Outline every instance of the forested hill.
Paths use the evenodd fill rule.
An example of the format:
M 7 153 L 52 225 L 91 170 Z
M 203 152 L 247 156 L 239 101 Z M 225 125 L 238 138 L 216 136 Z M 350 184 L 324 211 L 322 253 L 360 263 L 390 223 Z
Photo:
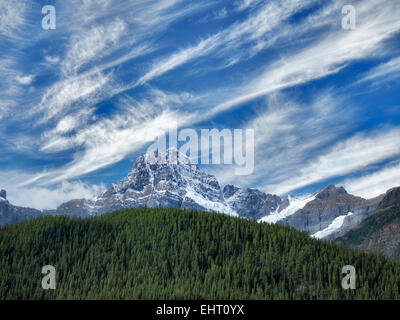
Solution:
M 306 234 L 285 226 L 273 225 L 217 214 L 171 209 L 129 209 L 86 219 L 47 216 L 35 220 L 2 227 L 0 231 L 0 299 L 323 299 L 399 299 L 400 263 L 380 256 L 347 249 L 343 246 L 312 239 Z M 341 289 L 342 269 L 343 265 L 353 265 L 357 273 L 357 287 L 354 291 Z M 57 272 L 57 288 L 53 290 L 43 290 L 41 268 L 45 265 L 54 265 Z

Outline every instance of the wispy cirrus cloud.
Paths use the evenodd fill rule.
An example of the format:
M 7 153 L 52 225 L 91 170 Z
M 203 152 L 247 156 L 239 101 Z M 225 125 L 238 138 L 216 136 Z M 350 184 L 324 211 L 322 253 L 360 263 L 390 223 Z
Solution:
M 222 56 L 231 62 L 224 66 L 232 65 L 232 61 L 238 62 L 241 59 L 233 59 L 232 55 L 238 54 L 241 56 L 250 55 L 249 50 L 254 55 L 255 47 L 257 51 L 261 50 L 260 42 L 265 35 L 284 23 L 284 21 L 295 13 L 305 8 L 315 1 L 310 0 L 306 1 L 292 0 L 288 0 L 283 3 L 271 2 L 264 6 L 255 13 L 250 15 L 246 20 L 239 23 L 235 23 L 225 29 L 206 38 L 191 46 L 173 53 L 169 56 L 153 63 L 149 71 L 139 79 L 136 85 L 139 85 L 158 77 L 171 70 L 195 59 L 201 58 L 213 53 L 217 56 Z M 240 49 L 240 53 L 236 52 Z M 247 43 L 247 48 L 244 47 Z
M 105 75 L 99 71 L 98 73 L 88 74 L 66 79 L 56 83 L 47 90 L 42 97 L 40 104 L 33 109 L 30 113 L 38 113 L 43 114 L 42 119 L 37 122 L 38 124 L 46 122 L 55 117 L 59 117 L 71 111 L 75 111 L 83 105 L 87 108 L 100 101 L 106 96 L 109 96 L 114 88 L 110 86 L 106 92 L 103 90 L 107 90 L 106 86 L 111 80 L 112 74 Z
M 60 58 L 56 56 L 45 56 L 45 61 L 49 63 L 54 64 L 58 63 L 60 60 Z
M 359 133 L 352 137 L 334 145 L 330 151 L 314 159 L 298 171 L 297 175 L 276 185 L 266 185 L 265 188 L 272 190 L 279 194 L 283 194 L 317 182 L 323 181 L 329 178 L 345 176 L 345 175 L 365 168 L 370 165 L 378 163 L 387 159 L 400 155 L 400 128 L 394 128 L 383 131 L 364 133 Z
M 20 1 L 16 2 L 15 1 L 3 0 L 0 4 L 0 35 L 10 39 L 20 39 L 21 28 L 26 22 L 25 15 L 28 5 L 28 3 L 24 1 Z
M 28 85 L 32 83 L 34 79 L 34 76 L 32 75 L 27 75 L 23 76 L 17 76 L 16 78 L 17 82 L 23 85 Z
M 62 63 L 61 70 L 64 75 L 75 75 L 80 68 L 89 62 L 94 63 L 100 61 L 105 56 L 110 54 L 117 47 L 118 49 L 117 43 L 123 35 L 126 30 L 126 26 L 123 20 L 117 18 L 117 19 L 106 25 L 97 25 L 82 33 L 72 35 L 67 51 L 66 56 Z
M 391 81 L 400 77 L 400 57 L 395 57 L 386 62 L 379 65 L 373 68 L 366 73 L 361 78 L 358 83 L 367 82 L 372 82 L 374 83 L 379 82 L 379 83 Z
M 275 94 L 269 95 L 263 104 L 259 104 L 254 118 L 239 125 L 241 127 L 253 129 L 255 137 L 254 144 L 256 166 L 252 175 L 240 177 L 241 185 L 248 186 L 258 185 L 268 192 L 281 192 L 277 187 L 290 180 L 309 162 L 326 152 L 331 144 L 341 139 L 358 125 L 355 121 L 350 122 L 354 115 L 354 109 L 350 113 L 344 105 L 345 97 L 340 96 L 333 90 L 326 90 L 306 103 L 297 100 L 284 94 Z M 235 174 L 235 166 L 227 166 L 211 169 L 224 184 L 237 182 Z
M 160 3 L 156 1 L 145 1 L 134 6 L 136 15 L 125 17 L 121 14 L 128 10 L 132 10 L 133 5 L 130 1 L 125 1 L 116 5 L 115 1 L 106 0 L 99 3 L 92 1 L 83 1 L 74 3 L 73 7 L 60 7 L 64 13 L 60 18 L 59 28 L 65 28 L 69 33 L 69 41 L 65 48 L 66 52 L 61 60 L 59 56 L 50 60 L 48 55 L 44 57 L 47 63 L 58 64 L 62 78 L 44 90 L 39 102 L 33 106 L 28 114 L 33 115 L 40 113 L 44 116 L 37 123 L 42 124 L 81 108 L 90 108 L 94 105 L 123 91 L 130 89 L 122 82 L 112 75 L 114 70 L 128 61 L 149 53 L 156 48 L 150 46 L 147 40 L 147 36 L 150 32 L 154 35 L 165 25 L 179 19 L 189 13 L 198 10 L 207 5 L 197 6 L 189 6 L 179 0 L 170 0 Z M 71 17 L 76 23 L 70 23 Z M 65 20 L 68 15 L 68 21 Z
M 400 8 L 396 1 L 388 1 L 377 0 L 360 3 L 357 7 L 358 18 L 357 29 L 349 31 L 340 29 L 340 26 L 314 42 L 310 45 L 267 66 L 261 74 L 254 76 L 250 83 L 239 88 L 237 96 L 216 106 L 210 113 L 210 115 L 223 111 L 240 104 L 275 91 L 282 90 L 289 87 L 293 87 L 337 73 L 353 61 L 367 58 L 372 55 L 378 56 L 385 53 L 384 41 L 400 31 L 400 21 L 396 18 L 400 13 Z
M 74 153 L 74 159 L 59 169 L 43 172 L 26 181 L 23 185 L 37 184 L 42 185 L 58 183 L 69 179 L 73 179 L 105 167 L 117 162 L 168 132 L 172 125 L 181 126 L 193 120 L 194 114 L 183 114 L 169 106 L 176 106 L 191 100 L 191 96 L 184 93 L 180 95 L 173 94 L 169 95 L 157 89 L 149 90 L 150 99 L 137 100 L 128 96 L 120 98 L 117 104 L 117 112 L 110 117 L 90 121 L 91 113 L 86 114 L 78 113 L 75 117 L 69 116 L 64 117 L 58 124 L 56 128 L 44 133 L 40 151 L 47 153 L 55 153 L 67 150 L 81 149 L 83 151 Z M 72 129 L 75 133 L 71 134 Z
M 245 10 L 249 8 L 251 8 L 259 4 L 263 0 L 236 0 L 238 1 L 234 1 L 234 5 L 236 6 L 236 10 L 241 11 Z
M 148 72 L 139 79 L 135 85 L 135 86 L 144 84 L 144 83 L 161 75 L 183 64 L 188 62 L 193 59 L 197 58 L 213 50 L 218 44 L 218 35 L 214 36 L 201 41 L 195 46 L 184 49 L 170 56 L 155 63 Z
M 386 166 L 371 173 L 362 175 L 360 177 L 349 179 L 344 180 L 342 183 L 344 186 L 350 193 L 358 195 L 368 199 L 375 197 L 384 193 L 391 188 L 396 186 L 400 186 L 400 163 L 396 161 L 396 163 Z

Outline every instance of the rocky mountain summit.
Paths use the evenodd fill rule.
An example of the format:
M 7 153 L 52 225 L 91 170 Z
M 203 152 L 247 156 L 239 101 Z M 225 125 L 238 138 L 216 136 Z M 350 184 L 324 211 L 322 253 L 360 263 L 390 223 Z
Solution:
M 124 179 L 111 184 L 109 188 L 94 200 L 80 199 L 70 201 L 49 212 L 54 215 L 70 213 L 74 216 L 82 216 L 96 215 L 126 208 L 140 207 L 153 208 L 157 207 L 189 209 L 222 213 L 234 216 L 238 216 L 237 212 L 226 203 L 220 186 L 216 178 L 199 169 L 197 165 L 192 163 L 188 157 L 174 149 L 170 149 L 163 153 L 156 151 L 152 154 L 146 154 L 137 158 L 132 168 Z
M 282 203 L 282 199 L 276 195 L 266 194 L 256 189 L 245 189 L 236 187 L 232 185 L 226 185 L 223 190 L 223 195 L 226 203 L 242 217 L 254 219 L 259 219 L 277 210 Z
M 93 204 L 93 211 L 97 213 L 104 213 L 123 208 L 140 207 L 148 207 L 150 208 L 159 207 L 189 209 L 218 212 L 235 216 L 239 215 L 227 205 L 224 199 L 219 183 L 215 177 L 199 169 L 197 165 L 192 163 L 188 157 L 179 152 L 175 149 L 170 149 L 163 153 L 146 154 L 137 158 L 127 177 L 116 183 L 111 184 L 108 190 L 99 196 Z
M 381 201 L 383 196 L 367 200 L 350 194 L 342 187 L 337 187 L 333 185 L 329 185 L 318 192 L 313 200 L 307 203 L 304 207 L 293 214 L 281 220 L 279 223 L 292 226 L 297 229 L 305 231 L 310 234 L 325 238 L 334 238 L 353 227 L 365 219 L 373 213 Z M 326 230 L 325 233 L 319 233 L 323 230 Z

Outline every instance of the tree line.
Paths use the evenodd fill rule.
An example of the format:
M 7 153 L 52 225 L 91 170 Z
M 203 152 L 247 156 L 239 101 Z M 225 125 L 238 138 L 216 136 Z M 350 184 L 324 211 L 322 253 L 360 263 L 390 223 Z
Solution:
M 341 245 L 310 238 L 307 234 L 285 226 L 267 224 L 218 214 L 174 209 L 153 209 L 135 208 L 84 219 L 46 216 L 26 222 L 0 227 L 0 299 L 399 299 L 400 263 L 382 256 L 349 249 Z M 41 270 L 44 265 L 53 265 L 56 270 L 56 290 L 43 290 L 41 283 L 43 276 Z M 353 265 L 356 270 L 356 290 L 344 290 L 341 285 L 344 276 L 341 272 L 344 265 Z

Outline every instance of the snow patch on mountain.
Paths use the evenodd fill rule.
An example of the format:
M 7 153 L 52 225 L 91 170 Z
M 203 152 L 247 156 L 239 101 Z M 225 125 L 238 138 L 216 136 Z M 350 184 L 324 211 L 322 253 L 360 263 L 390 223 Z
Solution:
M 279 212 L 279 208 L 274 212 L 269 215 L 264 217 L 259 220 L 259 222 L 276 223 L 281 220 L 295 213 L 299 210 L 305 208 L 306 204 L 316 199 L 316 195 L 310 195 L 302 197 L 293 197 L 289 195 L 288 197 L 289 205 L 284 209 Z
M 189 189 L 186 194 L 185 196 L 188 198 L 192 199 L 193 201 L 209 211 L 227 214 L 228 215 L 238 217 L 236 216 L 240 216 L 233 210 L 228 206 L 220 202 L 212 201 L 209 200 L 205 198 L 201 195 L 193 190 L 194 189 Z
M 346 217 L 350 216 L 354 213 L 350 212 L 346 215 L 343 215 L 335 218 L 330 225 L 326 228 L 313 234 L 312 237 L 320 239 L 324 238 L 337 231 L 341 228 L 344 222 Z

